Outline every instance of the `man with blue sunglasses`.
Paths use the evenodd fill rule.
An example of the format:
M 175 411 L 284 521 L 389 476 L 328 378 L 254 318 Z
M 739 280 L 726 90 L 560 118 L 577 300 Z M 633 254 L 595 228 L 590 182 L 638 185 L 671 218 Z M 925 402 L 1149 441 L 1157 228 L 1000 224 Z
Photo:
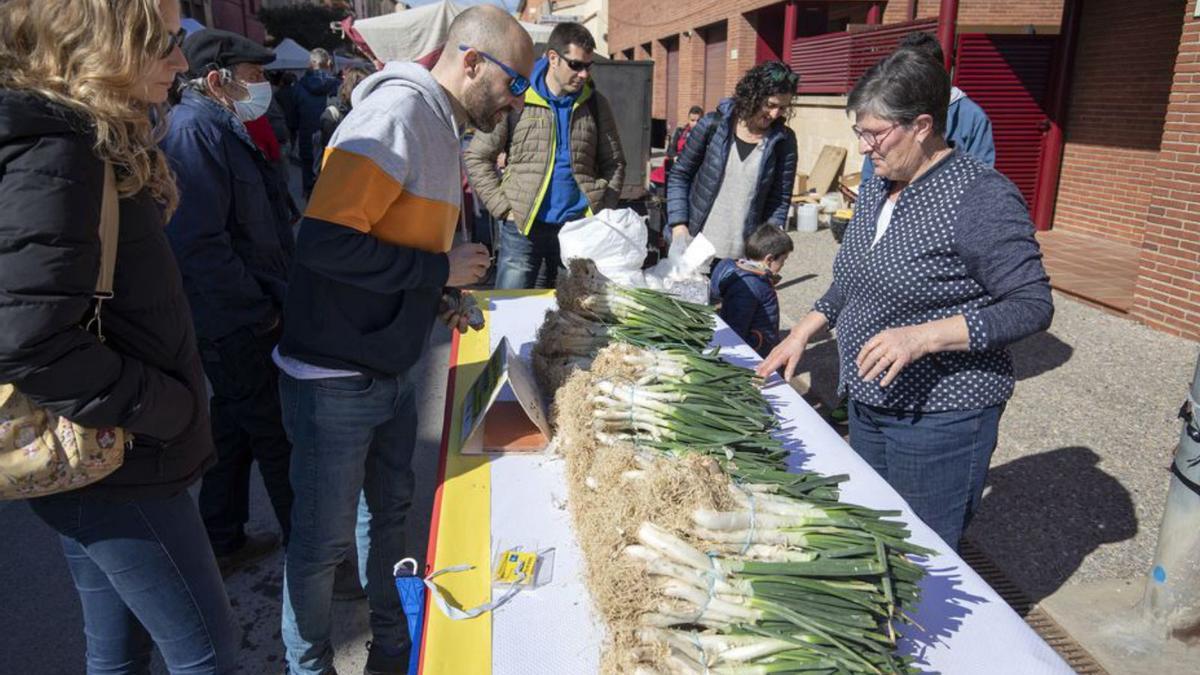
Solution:
M 300 226 L 279 343 L 272 357 L 279 367 L 283 423 L 292 442 L 291 471 L 295 516 L 286 555 L 281 629 L 289 675 L 323 675 L 334 672 L 331 605 L 335 569 L 349 548 L 356 545 L 370 610 L 371 635 L 363 675 L 400 675 L 409 672 L 411 641 L 392 577 L 392 565 L 407 554 L 406 520 L 415 489 L 411 458 L 422 449 L 416 441 L 418 400 L 425 395 L 411 371 L 422 363 L 430 331 L 438 317 L 456 330 L 468 330 L 468 317 L 443 305 L 444 292 L 478 283 L 491 261 L 484 246 L 453 241 L 461 204 L 460 138 L 467 125 L 489 131 L 522 103 L 516 93 L 522 73 L 531 73 L 534 49 L 529 35 L 514 18 L 495 6 L 475 6 L 459 14 L 450 25 L 447 48 L 429 69 L 415 63 L 390 63 L 354 88 L 353 108 L 330 138 L 320 173 Z M 365 506 L 365 536 L 356 535 L 360 498 Z
M 545 56 L 537 61 L 527 81 L 502 62 L 481 51 L 480 55 L 508 73 L 510 92 L 523 94 L 524 109 L 508 115 L 507 124 L 497 124 L 493 131 L 482 127 L 463 154 L 472 186 L 492 215 L 501 219 L 496 288 L 553 288 L 561 263 L 557 236 L 562 224 L 617 204 L 624 176 L 625 162 L 613 114 L 606 98 L 596 91 L 590 78 L 595 41 L 586 28 L 576 22 L 557 25 L 548 40 Z M 506 155 L 503 178 L 496 171 L 502 153 Z

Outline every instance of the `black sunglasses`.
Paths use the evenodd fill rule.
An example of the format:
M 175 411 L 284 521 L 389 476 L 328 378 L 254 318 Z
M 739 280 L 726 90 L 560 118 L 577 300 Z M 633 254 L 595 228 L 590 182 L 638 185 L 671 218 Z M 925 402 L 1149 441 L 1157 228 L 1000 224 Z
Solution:
M 180 30 L 169 35 L 166 45 L 160 54 L 160 58 L 167 58 L 173 51 L 177 47 L 181 47 L 188 35 L 185 29 L 181 28 Z
M 560 58 L 572 71 L 578 72 L 591 69 L 595 63 L 591 61 L 583 61 L 571 59 L 559 54 Z

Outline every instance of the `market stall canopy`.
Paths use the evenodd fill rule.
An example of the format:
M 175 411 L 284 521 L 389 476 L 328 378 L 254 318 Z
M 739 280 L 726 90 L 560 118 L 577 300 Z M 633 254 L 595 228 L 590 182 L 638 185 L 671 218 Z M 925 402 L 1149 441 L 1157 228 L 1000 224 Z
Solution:
M 336 69 L 339 73 L 348 68 L 366 68 L 374 70 L 373 66 L 369 60 L 355 57 L 350 57 L 340 54 L 334 54 L 335 64 Z
M 304 70 L 308 69 L 310 52 L 290 38 L 286 38 L 273 48 L 277 58 L 264 67 L 268 70 Z
M 415 61 L 439 48 L 445 42 L 450 24 L 456 16 L 470 7 L 446 0 L 394 13 L 357 21 L 353 25 L 377 57 L 383 61 Z M 535 43 L 545 43 L 553 27 L 521 22 Z

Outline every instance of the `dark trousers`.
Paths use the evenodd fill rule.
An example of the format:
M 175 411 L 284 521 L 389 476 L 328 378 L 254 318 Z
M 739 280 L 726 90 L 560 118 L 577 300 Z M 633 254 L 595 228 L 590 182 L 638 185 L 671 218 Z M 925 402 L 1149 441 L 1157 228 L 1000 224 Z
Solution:
M 185 490 L 171 497 L 114 502 L 66 493 L 29 501 L 35 514 L 59 533 L 69 568 L 80 598 L 86 638 L 86 672 L 90 675 L 149 673 L 153 648 L 156 644 L 171 675 L 213 675 L 235 672 L 240 642 L 238 626 L 194 501 Z M 44 648 L 55 649 L 53 637 L 48 635 Z
M 217 342 L 201 342 L 203 365 L 213 391 L 210 406 L 213 436 L 219 460 L 204 476 L 199 497 L 200 511 L 215 553 L 223 556 L 241 547 L 245 540 L 244 526 L 249 516 L 249 492 L 252 463 L 256 460 L 285 542 L 290 532 L 293 495 L 289 479 L 291 448 L 282 424 L 278 387 L 278 372 L 270 356 L 278 334 L 256 335 L 248 329 L 241 329 Z
M 1005 406 L 1000 405 L 982 409 L 925 413 L 890 410 L 851 401 L 848 408 L 849 416 L 850 446 L 866 461 L 906 500 L 916 514 L 956 551 L 963 532 L 980 504 L 991 457 L 997 444 L 999 421 Z
M 506 219 L 500 223 L 500 248 L 497 263 L 496 289 L 554 288 L 559 270 L 562 266 L 558 236 L 562 225 L 538 222 L 534 223 L 528 236 L 521 233 L 515 223 Z
M 372 637 L 374 648 L 401 655 L 407 652 L 411 644 L 406 621 L 393 580 L 393 566 L 407 554 L 405 526 L 415 486 L 411 463 L 417 432 L 416 393 L 408 376 L 379 379 L 362 376 L 298 381 L 285 373 L 279 377 L 286 425 L 295 448 L 292 467 L 292 483 L 297 494 L 292 535 L 286 553 L 282 629 L 290 675 L 323 675 L 332 671 L 333 657 L 331 604 L 335 568 L 358 539 L 361 570 L 365 565 Z

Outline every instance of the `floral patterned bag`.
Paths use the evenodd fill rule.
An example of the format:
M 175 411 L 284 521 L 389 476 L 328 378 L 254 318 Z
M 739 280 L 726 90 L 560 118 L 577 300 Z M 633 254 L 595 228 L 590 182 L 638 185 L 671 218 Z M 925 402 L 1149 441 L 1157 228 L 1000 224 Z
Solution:
M 126 443 L 132 440 L 132 435 L 122 429 L 114 427 L 95 429 L 86 428 L 38 407 L 11 384 L 0 382 L 0 500 L 25 499 L 76 489 L 104 478 L 122 465 Z M 104 340 L 100 319 L 101 303 L 111 297 L 119 227 L 118 195 L 112 166 L 106 164 L 100 228 L 101 254 L 100 273 L 96 284 L 94 313 L 86 328 L 95 330 L 100 340 Z

